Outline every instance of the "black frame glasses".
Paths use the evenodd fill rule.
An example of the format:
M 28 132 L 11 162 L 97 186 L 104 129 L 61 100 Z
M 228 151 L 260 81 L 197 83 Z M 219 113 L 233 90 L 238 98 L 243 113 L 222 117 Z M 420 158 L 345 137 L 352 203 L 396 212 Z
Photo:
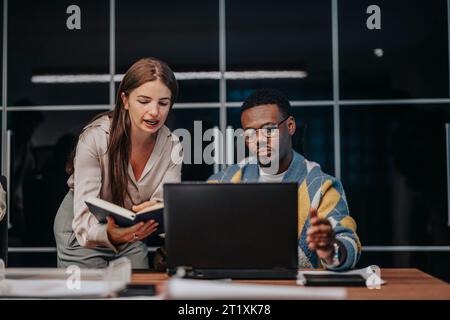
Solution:
M 292 116 L 288 116 L 277 124 L 267 124 L 258 129 L 252 128 L 245 129 L 243 132 L 243 135 L 246 140 L 250 142 L 256 141 L 257 136 L 257 132 L 260 131 L 264 137 L 269 138 L 270 138 L 274 137 L 277 132 L 278 132 L 280 125 L 290 118 Z

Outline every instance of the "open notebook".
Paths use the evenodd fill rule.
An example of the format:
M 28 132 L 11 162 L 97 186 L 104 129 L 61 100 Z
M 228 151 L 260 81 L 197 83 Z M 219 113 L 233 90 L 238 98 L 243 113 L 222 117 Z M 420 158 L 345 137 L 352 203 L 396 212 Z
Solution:
M 116 224 L 122 227 L 128 227 L 140 222 L 145 222 L 149 220 L 154 220 L 159 223 L 157 232 L 158 234 L 164 232 L 163 219 L 164 203 L 159 202 L 137 213 L 102 199 L 94 197 L 89 197 L 85 202 L 92 214 L 96 217 L 99 222 L 103 223 L 107 222 L 106 218 L 110 216 L 114 218 Z

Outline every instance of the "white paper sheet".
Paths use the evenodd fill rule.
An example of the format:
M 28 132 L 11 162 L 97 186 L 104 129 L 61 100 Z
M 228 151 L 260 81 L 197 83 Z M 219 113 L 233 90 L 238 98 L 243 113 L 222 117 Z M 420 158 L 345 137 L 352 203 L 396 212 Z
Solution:
M 124 288 L 126 284 L 122 282 L 86 281 L 81 281 L 79 289 L 76 288 L 70 289 L 65 280 L 51 280 L 47 279 L 43 280 L 14 280 L 6 279 L 0 285 L 2 289 L 0 289 L 0 297 L 23 298 L 94 298 L 111 296 L 115 292 Z
M 239 299 L 260 299 L 307 300 L 336 300 L 345 299 L 347 295 L 346 289 L 342 288 L 310 288 L 282 285 L 249 284 L 225 282 L 218 280 L 196 280 L 175 278 L 171 278 L 167 284 L 165 298 L 172 299 L 204 300 L 211 299 Z

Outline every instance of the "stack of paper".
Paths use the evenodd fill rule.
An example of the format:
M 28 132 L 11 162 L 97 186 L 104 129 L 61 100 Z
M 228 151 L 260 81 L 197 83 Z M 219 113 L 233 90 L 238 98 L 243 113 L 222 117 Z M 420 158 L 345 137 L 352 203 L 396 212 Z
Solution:
M 217 300 L 226 299 L 267 299 L 273 300 L 277 299 L 290 300 L 336 300 L 345 299 L 347 295 L 346 289 L 342 288 L 308 288 L 284 285 L 273 285 L 249 284 L 225 282 L 220 280 L 196 280 L 175 278 L 171 278 L 168 282 L 166 289 L 165 298 L 170 299 L 186 299 L 190 300 L 207 299 Z
M 130 261 L 126 258 L 121 258 L 111 263 L 107 269 L 87 270 L 76 267 L 64 269 L 31 269 L 22 268 L 4 269 L 0 270 L 0 298 L 98 298 L 114 296 L 114 294 L 126 287 L 131 279 L 131 266 Z

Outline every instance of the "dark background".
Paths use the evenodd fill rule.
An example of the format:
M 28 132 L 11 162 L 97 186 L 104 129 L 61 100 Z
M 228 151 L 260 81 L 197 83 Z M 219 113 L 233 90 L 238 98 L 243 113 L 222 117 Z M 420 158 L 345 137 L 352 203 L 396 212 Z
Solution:
M 308 77 L 300 79 L 226 80 L 227 124 L 239 129 L 239 104 L 254 88 L 271 87 L 284 91 L 292 102 L 299 130 L 294 138 L 295 148 L 309 159 L 320 163 L 324 171 L 341 177 L 364 249 L 359 268 L 373 263 L 383 267 L 416 267 L 450 282 L 450 232 L 447 202 L 447 169 L 445 125 L 449 120 L 449 30 L 447 1 L 403 0 L 392 1 L 338 0 L 338 50 L 334 52 L 338 58 L 333 65 L 332 1 L 292 0 L 225 0 L 226 71 L 255 71 L 264 70 L 307 71 Z M 110 0 L 41 1 L 9 0 L 7 15 L 8 19 L 7 67 L 7 94 L 7 129 L 11 131 L 10 176 L 11 204 L 10 218 L 12 226 L 9 232 L 10 266 L 56 266 L 52 220 L 67 190 L 64 166 L 74 140 L 88 120 L 110 106 L 110 83 L 41 84 L 31 82 L 31 76 L 54 74 L 109 74 Z M 115 71 L 121 75 L 137 58 L 154 56 L 166 61 L 175 72 L 220 71 L 219 42 L 219 0 L 167 1 L 115 0 Z M 193 130 L 193 121 L 202 120 L 204 130 L 220 125 L 220 80 L 180 80 L 180 98 L 168 121 L 169 127 Z M 205 180 L 214 170 L 213 165 L 184 165 L 183 180 Z M 381 7 L 381 30 L 367 30 L 367 7 L 373 3 Z M 66 9 L 71 3 L 81 7 L 81 30 L 68 30 Z M 341 168 L 335 167 L 335 152 L 339 146 Z M 333 66 L 339 73 L 338 82 L 333 80 Z M 383 49 L 382 57 L 375 55 L 375 49 Z M 6 155 L 7 145 L 1 145 L 2 154 Z M 3 31 L 3 0 L 0 25 Z

